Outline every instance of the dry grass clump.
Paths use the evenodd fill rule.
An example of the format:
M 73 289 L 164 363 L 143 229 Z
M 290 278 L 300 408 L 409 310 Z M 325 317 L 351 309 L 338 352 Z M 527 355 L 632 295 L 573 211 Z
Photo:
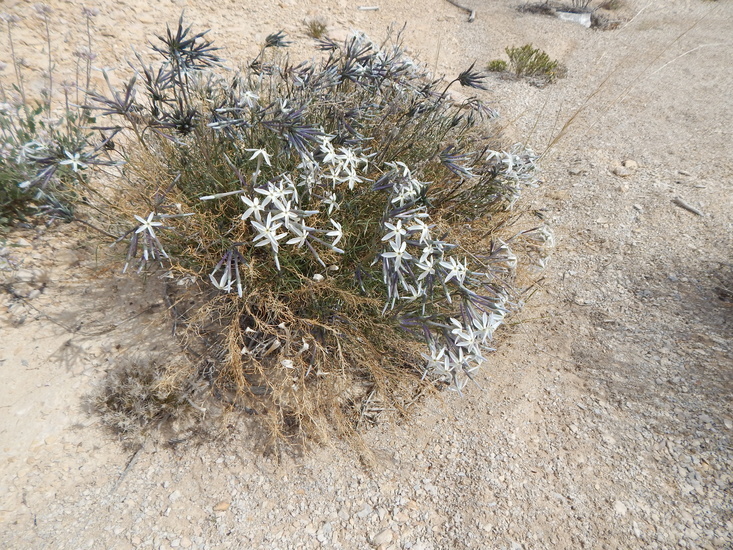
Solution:
M 496 113 L 475 97 L 454 102 L 448 89 L 454 84 L 481 89 L 484 76 L 470 67 L 450 82 L 435 81 L 401 49 L 399 37 L 380 46 L 359 35 L 340 45 L 324 37 L 317 44 L 324 57 L 318 62 L 293 64 L 278 52 L 289 44 L 283 32 L 268 36 L 258 55 L 239 72 L 225 71 L 205 33 L 194 34 L 180 22 L 153 47 L 158 62 L 148 65 L 140 55 L 137 73 L 120 91 L 92 97 L 99 111 L 120 121 L 114 132 L 124 132 L 131 140 L 122 148 L 128 178 L 116 203 L 114 223 L 127 247 L 126 267 L 148 272 L 158 267 L 170 282 L 172 310 L 183 342 L 202 379 L 209 381 L 214 395 L 255 412 L 275 439 L 301 440 L 349 433 L 381 410 L 403 411 L 426 389 L 446 387 L 460 392 L 483 362 L 493 334 L 515 302 L 511 282 L 518 258 L 494 230 L 508 208 L 517 200 L 521 184 L 531 182 L 535 156 L 520 149 L 502 152 L 490 124 Z M 466 236 L 455 230 L 469 222 L 481 228 Z
M 103 422 L 117 431 L 128 446 L 136 446 L 143 442 L 150 431 L 162 426 L 170 427 L 173 423 L 190 425 L 199 421 L 205 410 L 193 401 L 193 386 L 182 380 L 179 372 L 171 377 L 171 367 L 167 367 L 162 363 L 141 358 L 125 360 L 110 372 L 99 392 L 91 398 L 91 406 L 96 410 L 101 412 Z
M 323 38 L 326 34 L 327 27 L 327 23 L 325 19 L 321 17 L 316 17 L 305 21 L 306 35 L 314 39 L 319 39 Z
M 625 7 L 625 3 L 624 0 L 606 0 L 600 4 L 598 8 L 610 11 L 616 11 L 621 9 Z

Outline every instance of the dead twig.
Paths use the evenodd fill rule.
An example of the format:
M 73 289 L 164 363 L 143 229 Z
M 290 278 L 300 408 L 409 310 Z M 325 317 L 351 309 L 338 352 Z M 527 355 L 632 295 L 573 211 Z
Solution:
M 692 206 L 687 203 L 677 196 L 676 198 L 672 200 L 672 203 L 679 207 L 680 207 L 696 215 L 700 216 L 704 216 L 703 212 Z
M 449 3 L 468 13 L 469 15 L 468 22 L 472 22 L 475 20 L 476 14 L 475 10 L 472 9 L 464 6 L 460 4 L 453 0 L 447 0 Z
M 140 445 L 130 458 L 125 468 L 121 473 L 111 489 L 109 494 L 113 494 L 116 490 L 126 475 L 136 462 L 140 454 L 143 449 L 143 445 Z

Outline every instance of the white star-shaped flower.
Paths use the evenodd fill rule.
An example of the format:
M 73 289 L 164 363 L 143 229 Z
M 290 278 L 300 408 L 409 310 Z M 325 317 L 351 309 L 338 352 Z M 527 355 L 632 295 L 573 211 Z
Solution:
M 393 250 L 389 252 L 382 253 L 382 258 L 394 258 L 395 264 L 395 271 L 399 271 L 403 260 L 408 260 L 413 258 L 406 250 L 407 243 L 405 242 L 397 243 L 393 241 L 390 241 L 390 244 Z
M 332 230 L 326 233 L 326 236 L 334 237 L 334 242 L 333 240 L 332 246 L 334 246 L 340 241 L 343 236 L 342 226 L 337 222 L 330 218 L 329 219 L 333 226 L 334 226 L 334 230 Z
M 267 219 L 264 225 L 256 221 L 252 221 L 250 222 L 258 233 L 254 240 L 255 246 L 265 246 L 269 244 L 277 255 L 279 248 L 278 241 L 288 235 L 285 233 L 277 234 L 277 231 L 283 224 L 279 222 L 273 223 L 272 214 L 268 213 Z
M 244 149 L 249 152 L 253 152 L 253 154 L 249 160 L 253 160 L 257 158 L 263 159 L 268 166 L 272 166 L 270 161 L 271 155 L 268 154 L 266 150 L 262 149 Z
M 332 193 L 322 201 L 324 204 L 328 205 L 328 215 L 330 216 L 333 210 L 339 208 L 338 198 L 335 193 Z
M 286 229 L 290 230 L 294 222 L 299 222 L 300 218 L 298 214 L 292 207 L 292 202 L 288 199 L 282 206 L 273 218 L 273 220 L 278 220 L 282 219 L 284 225 Z
M 135 230 L 135 233 L 139 233 L 143 232 L 147 230 L 152 237 L 156 239 L 156 236 L 153 228 L 162 226 L 164 223 L 157 221 L 153 221 L 155 213 L 151 212 L 146 220 L 138 215 L 134 215 L 135 219 L 140 222 L 141 225 Z
M 421 281 L 427 277 L 435 274 L 435 260 L 432 258 L 428 258 L 424 261 L 421 260 L 416 267 L 422 271 L 416 280 Z
M 253 216 L 257 221 L 261 221 L 261 214 L 265 211 L 263 202 L 262 204 L 258 197 L 250 198 L 246 196 L 241 196 L 242 200 L 248 207 L 246 211 L 242 214 L 241 219 L 246 221 L 248 219 Z
M 456 261 L 454 257 L 450 257 L 448 261 L 441 261 L 439 265 L 449 270 L 443 282 L 448 283 L 454 277 L 459 284 L 463 284 L 468 270 L 465 259 L 463 263 Z
M 406 229 L 411 232 L 415 233 L 420 232 L 419 243 L 426 243 L 430 237 L 430 230 L 431 226 L 428 225 L 421 219 L 418 218 L 414 220 L 414 224 Z
M 387 222 L 383 225 L 388 229 L 390 229 L 390 231 L 382 237 L 381 241 L 386 241 L 393 240 L 398 243 L 402 242 L 402 237 L 406 235 L 407 233 L 406 229 L 402 226 L 402 220 L 397 220 L 396 224 L 394 224 Z
M 81 169 L 85 169 L 89 166 L 81 161 L 79 152 L 71 153 L 67 151 L 64 151 L 68 159 L 59 162 L 60 165 L 71 165 L 73 171 L 77 172 Z

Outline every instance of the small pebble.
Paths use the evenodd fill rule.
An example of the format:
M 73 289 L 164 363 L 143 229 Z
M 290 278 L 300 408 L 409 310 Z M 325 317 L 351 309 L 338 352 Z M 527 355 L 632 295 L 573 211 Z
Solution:
M 213 507 L 213 511 L 217 512 L 221 512 L 226 511 L 228 510 L 230 506 L 230 502 L 226 501 L 221 501 Z
M 627 512 L 627 508 L 625 504 L 621 501 L 616 500 L 614 504 L 614 510 L 617 515 L 621 516 L 625 516 Z
M 385 529 L 373 537 L 372 541 L 372 545 L 376 547 L 381 545 L 388 544 L 393 541 L 393 534 L 391 530 Z

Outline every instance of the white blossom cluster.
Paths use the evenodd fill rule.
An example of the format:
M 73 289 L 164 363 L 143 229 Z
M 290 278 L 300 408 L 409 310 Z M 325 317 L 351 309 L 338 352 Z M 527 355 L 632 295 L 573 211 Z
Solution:
M 422 198 L 426 184 L 417 180 L 403 162 L 390 163 L 391 172 L 386 176 L 390 189 L 382 240 L 386 249 L 381 253 L 383 278 L 388 298 L 384 311 L 395 308 L 398 301 L 407 302 L 401 309 L 403 325 L 418 330 L 426 337 L 430 351 L 425 357 L 424 373 L 449 383 L 451 388 L 460 391 L 484 359 L 487 344 L 506 313 L 506 296 L 484 284 L 492 281 L 489 274 L 469 270 L 467 258 L 454 255 L 456 246 L 434 237 L 432 232 L 435 226 L 429 223 L 429 214 Z M 459 309 L 460 314 L 455 316 L 443 312 Z
M 500 242 L 490 256 L 494 267 L 484 265 L 481 271 L 471 270 L 468 256 L 457 253 L 458 247 L 435 236 L 425 197 L 429 185 L 419 180 L 405 163 L 397 161 L 384 164 L 384 174 L 371 188 L 385 193 L 381 248 L 375 251 L 375 263 L 380 261 L 387 299 L 382 314 L 395 314 L 402 326 L 425 337 L 428 347 L 423 368 L 424 375 L 446 382 L 450 388 L 460 392 L 482 362 L 494 332 L 502 323 L 507 311 L 507 297 L 499 285 L 492 285 L 495 273 L 513 271 L 518 260 L 507 243 Z M 247 224 L 250 241 L 236 244 L 226 252 L 210 274 L 210 281 L 216 288 L 242 296 L 244 291 L 240 269 L 245 260 L 237 248 L 244 246 L 267 248 L 272 253 L 275 265 L 279 271 L 282 247 L 306 248 L 322 266 L 327 267 L 318 250 L 324 248 L 340 254 L 346 252 L 337 246 L 344 236 L 338 214 L 346 194 L 364 185 L 371 157 L 347 147 L 334 147 L 331 136 L 320 137 L 319 154 L 303 159 L 296 172 L 277 176 L 256 185 L 262 164 L 272 167 L 271 155 L 263 149 L 248 149 L 258 166 L 249 179 L 253 184 L 237 191 L 200 197 L 204 201 L 236 195 L 243 206 L 238 222 Z M 135 216 L 140 224 L 133 235 L 134 245 L 142 237 L 143 262 L 168 256 L 155 235 L 155 228 L 162 226 L 161 217 L 150 214 L 147 219 Z M 495 158 L 503 165 L 502 177 L 518 181 L 524 178 L 535 160 L 533 156 L 491 151 L 487 160 Z
M 363 173 L 369 165 L 369 158 L 347 147 L 334 148 L 331 135 L 320 138 L 320 152 L 323 158 L 320 162 L 310 159 L 303 160 L 299 167 L 299 175 L 295 180 L 287 174 L 282 174 L 273 180 L 238 191 L 201 197 L 201 200 L 211 200 L 234 194 L 239 194 L 244 207 L 241 220 L 249 224 L 252 236 L 250 244 L 255 247 L 266 247 L 271 249 L 277 270 L 281 269 L 279 255 L 282 246 L 306 247 L 322 266 L 327 267 L 318 252 L 317 247 L 322 247 L 343 255 L 344 250 L 337 246 L 343 237 L 342 225 L 335 218 L 334 212 L 339 210 L 341 192 L 346 189 L 353 191 L 356 186 L 364 182 Z M 243 292 L 239 267 L 243 259 L 235 248 L 227 251 L 210 275 L 211 282 L 219 289 L 230 292 L 236 289 L 240 297 Z M 251 180 L 256 182 L 262 160 L 271 167 L 271 158 L 267 151 L 260 149 L 247 149 L 253 153 L 249 160 L 258 159 L 257 168 Z M 320 228 L 308 220 L 318 218 L 323 213 L 331 226 Z

